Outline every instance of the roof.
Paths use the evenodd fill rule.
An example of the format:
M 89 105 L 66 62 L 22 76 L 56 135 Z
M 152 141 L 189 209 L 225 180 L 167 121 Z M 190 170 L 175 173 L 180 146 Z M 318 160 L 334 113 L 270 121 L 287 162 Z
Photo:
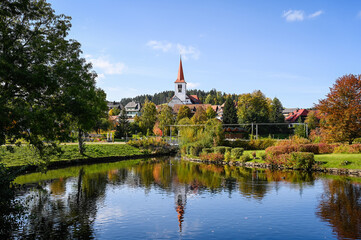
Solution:
M 126 110 L 128 108 L 135 108 L 135 110 L 140 110 L 140 103 L 137 103 L 133 101 L 131 102 L 130 102 L 125 106 Z
M 284 114 L 286 114 L 294 112 L 300 110 L 297 108 L 286 108 L 281 112 Z
M 205 110 L 210 106 L 212 105 L 210 104 L 185 104 L 187 105 L 183 104 L 175 104 L 173 107 L 173 111 L 174 113 L 178 113 L 181 106 L 184 106 L 182 105 L 189 107 L 192 113 L 194 113 L 195 112 L 197 108 L 201 107 Z
M 201 102 L 198 97 L 197 95 L 188 95 L 189 98 L 193 104 L 201 104 Z
M 297 110 L 292 113 L 287 117 L 286 118 L 285 120 L 288 122 L 292 123 L 297 122 L 297 121 L 301 115 L 301 117 L 306 117 L 308 115 L 309 111 L 305 109 L 301 109 L 299 110 L 297 112 Z
M 180 62 L 179 67 L 177 81 L 176 79 L 175 83 L 185 83 L 183 71 L 182 65 L 182 61 L 180 58 Z

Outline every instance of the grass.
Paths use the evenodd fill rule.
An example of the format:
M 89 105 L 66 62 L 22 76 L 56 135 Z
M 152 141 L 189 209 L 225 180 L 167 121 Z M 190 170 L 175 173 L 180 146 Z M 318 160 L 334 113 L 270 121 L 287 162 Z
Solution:
M 320 155 L 315 155 L 315 160 L 322 163 L 321 167 L 328 168 L 334 168 L 355 169 L 361 169 L 361 154 L 318 154 Z M 344 166 L 345 161 L 349 162 L 349 164 L 345 165 Z
M 62 161 L 66 160 L 67 161 L 79 159 L 98 158 L 105 157 L 126 156 L 141 155 L 142 153 L 139 149 L 126 144 L 90 144 L 86 146 L 85 156 L 79 154 L 77 145 L 61 145 L 61 149 L 63 150 L 63 154 L 53 155 L 49 157 L 50 162 Z M 31 147 L 25 146 L 15 147 L 14 153 L 10 153 L 9 151 L 6 151 L 5 147 L 0 147 L 0 161 L 8 167 L 14 166 L 31 165 L 36 164 L 42 161 L 38 155 Z

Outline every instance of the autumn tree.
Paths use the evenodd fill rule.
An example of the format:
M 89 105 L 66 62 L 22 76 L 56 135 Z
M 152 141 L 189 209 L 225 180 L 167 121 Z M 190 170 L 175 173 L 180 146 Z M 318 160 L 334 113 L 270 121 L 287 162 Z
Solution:
M 319 119 L 317 115 L 317 112 L 312 110 L 310 110 L 305 120 L 305 123 L 309 124 L 308 125 L 308 129 L 310 130 L 317 129 L 315 128 L 319 127 Z
M 120 114 L 120 109 L 116 107 L 112 108 L 109 112 L 109 116 L 116 116 Z
M 234 101 L 232 99 L 229 95 L 226 99 L 223 110 L 223 124 L 236 124 L 238 119 L 237 116 L 237 112 Z
M 217 114 L 212 107 L 213 106 L 208 106 L 206 110 L 206 114 L 208 119 L 212 119 L 216 117 L 217 115 Z
M 191 118 L 191 111 L 189 107 L 185 105 L 181 105 L 183 106 L 180 106 L 177 117 L 176 121 L 177 120 L 178 123 L 181 119 L 188 117 L 186 118 Z
M 320 100 L 316 108 L 320 111 L 321 125 L 327 132 L 331 141 L 347 141 L 350 145 L 355 138 L 361 137 L 361 75 L 355 75 L 351 74 L 349 75 L 345 75 L 337 79 L 330 91 L 326 96 L 326 99 Z

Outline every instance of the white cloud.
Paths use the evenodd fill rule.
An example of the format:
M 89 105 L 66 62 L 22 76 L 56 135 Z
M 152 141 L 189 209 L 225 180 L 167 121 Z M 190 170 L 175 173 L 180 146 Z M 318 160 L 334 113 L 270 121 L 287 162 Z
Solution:
M 86 57 L 88 61 L 90 61 L 95 69 L 104 72 L 102 73 L 98 74 L 103 76 L 101 77 L 105 77 L 104 74 L 114 75 L 118 75 L 123 74 L 126 67 L 124 63 L 118 62 L 112 63 L 104 57 L 92 58 L 92 56 L 91 55 L 87 55 Z
M 200 51 L 195 47 L 190 45 L 188 46 L 178 43 L 177 44 L 168 42 L 166 41 L 162 41 L 150 40 L 152 41 L 148 41 L 146 45 L 150 47 L 155 50 L 159 50 L 164 52 L 168 52 L 180 54 L 182 55 L 182 59 L 187 60 L 190 58 L 197 60 L 198 59 L 200 55 Z
M 158 41 L 152 40 L 150 41 L 145 45 L 152 47 L 150 48 L 152 48 L 156 50 L 162 50 L 163 52 L 167 52 L 172 48 L 172 44 L 165 41 Z
M 282 16 L 283 17 L 287 20 L 286 21 L 290 22 L 297 21 L 303 21 L 304 19 L 304 12 L 301 10 L 288 10 L 290 11 L 285 11 Z
M 198 83 L 188 82 L 187 85 L 189 89 L 193 89 L 201 85 L 199 84 L 201 83 Z
M 322 10 L 321 10 L 314 12 L 314 13 L 309 15 L 308 18 L 314 18 L 319 16 L 324 13 Z
M 179 44 L 177 44 L 177 48 L 179 52 L 179 54 L 184 58 L 182 59 L 186 60 L 190 57 L 196 60 L 199 58 L 200 52 L 199 50 L 192 46 L 187 46 L 189 47 Z

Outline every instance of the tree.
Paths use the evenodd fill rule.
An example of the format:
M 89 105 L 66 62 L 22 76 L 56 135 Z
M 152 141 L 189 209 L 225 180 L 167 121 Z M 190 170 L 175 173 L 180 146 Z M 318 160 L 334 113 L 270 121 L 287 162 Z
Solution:
M 152 131 L 157 118 L 157 112 L 155 104 L 147 100 L 146 101 L 141 111 L 142 113 L 141 117 L 140 118 L 140 126 L 144 131 L 144 133 L 150 132 Z
M 191 120 L 195 124 L 202 124 L 207 121 L 207 116 L 205 110 L 204 111 L 203 107 L 199 106 L 199 108 L 198 106 L 194 115 Z
M 285 118 L 283 114 L 282 115 L 283 108 L 282 104 L 279 99 L 275 97 L 272 101 L 270 111 L 270 116 L 269 118 L 270 122 L 275 123 L 283 123 L 285 122 Z
M 223 111 L 223 124 L 236 124 L 238 119 L 237 118 L 237 111 L 234 102 L 230 96 L 227 96 Z
M 347 141 L 351 144 L 355 138 L 361 137 L 361 75 L 348 74 L 338 78 L 328 94 L 326 95 L 326 99 L 320 100 L 316 108 L 320 111 L 321 125 L 326 131 L 331 141 Z
M 238 109 L 237 113 L 238 117 L 238 121 L 240 124 L 245 123 L 265 123 L 269 122 L 270 104 L 270 100 L 266 98 L 262 92 L 258 90 L 251 93 L 243 94 L 239 96 L 238 105 Z
M 18 138 L 23 138 L 38 149 L 42 155 L 46 146 L 43 140 L 49 141 L 60 140 L 68 140 L 72 126 L 77 126 L 79 133 L 94 126 L 97 119 L 104 112 L 105 100 L 105 93 L 95 88 L 95 73 L 91 71 L 91 65 L 86 63 L 81 56 L 80 44 L 74 40 L 66 39 L 71 26 L 70 18 L 63 15 L 56 15 L 50 5 L 43 0 L 6 0 L 1 2 L 0 9 L 0 95 L 0 146 L 8 138 L 13 144 Z
M 217 114 L 216 113 L 212 107 L 213 106 L 208 106 L 206 110 L 206 114 L 208 119 L 212 119 L 215 118 Z
M 297 136 L 305 138 L 306 136 L 306 131 L 305 126 L 306 125 L 302 124 L 302 121 L 301 116 L 298 120 L 298 122 L 299 124 L 295 126 L 294 132 Z
M 174 124 L 174 118 L 172 110 L 172 108 L 167 105 L 162 105 L 161 108 L 159 115 L 158 114 L 159 127 L 163 132 L 164 134 L 168 134 L 170 127 L 167 125 L 171 125 Z
M 310 111 L 307 116 L 305 120 L 305 124 L 306 123 L 308 124 L 308 128 L 309 130 L 313 130 L 317 128 L 318 126 L 319 128 L 319 117 L 318 119 L 316 111 Z
M 208 94 L 206 98 L 205 97 L 205 102 L 203 103 L 208 104 L 214 104 L 214 102 L 213 98 L 211 94 Z
M 112 108 L 109 112 L 109 116 L 116 116 L 120 114 L 120 109 L 116 107 Z
M 190 108 L 185 105 L 182 105 L 179 109 L 177 117 L 176 121 L 177 120 L 178 123 L 181 119 L 188 117 L 186 118 L 191 118 L 191 112 Z
M 126 113 L 125 109 L 123 109 L 120 116 L 119 115 L 118 124 L 116 128 L 115 137 L 119 138 L 126 137 L 129 132 L 130 128 L 128 118 L 126 114 Z

